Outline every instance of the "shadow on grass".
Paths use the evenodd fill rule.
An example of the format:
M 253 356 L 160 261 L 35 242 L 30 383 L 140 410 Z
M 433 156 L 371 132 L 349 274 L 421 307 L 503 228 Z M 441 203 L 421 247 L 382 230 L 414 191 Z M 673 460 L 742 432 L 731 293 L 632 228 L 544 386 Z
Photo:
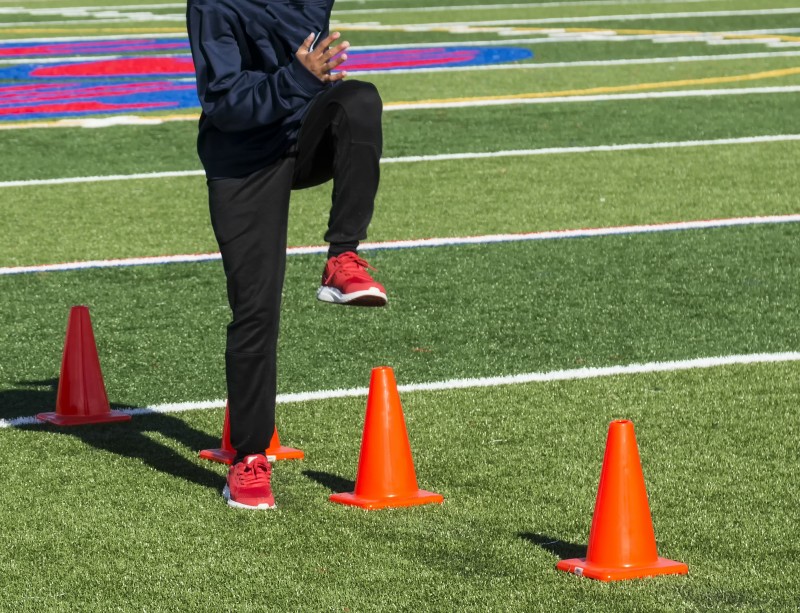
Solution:
M 181 420 L 166 414 L 154 413 L 145 415 L 134 415 L 130 421 L 78 426 L 57 426 L 47 423 L 32 425 L 28 424 L 17 426 L 20 430 L 49 432 L 76 438 L 95 448 L 126 457 L 139 459 L 147 465 L 159 471 L 204 487 L 218 489 L 221 479 L 220 475 L 193 462 L 152 437 L 153 432 L 173 440 L 191 449 L 219 448 L 220 440 L 190 426 Z M 58 385 L 58 378 L 41 381 L 23 381 L 15 383 L 21 388 L 0 392 L 0 417 L 7 418 L 12 416 L 28 415 L 55 410 Z M 134 408 L 128 405 L 112 404 L 111 408 L 115 410 Z
M 355 486 L 355 482 L 326 472 L 308 470 L 304 470 L 303 475 L 319 483 L 325 487 L 331 490 L 332 493 L 340 493 L 353 491 Z
M 518 537 L 544 549 L 549 552 L 554 554 L 560 559 L 582 558 L 586 556 L 587 546 L 563 541 L 559 540 L 547 535 L 537 533 L 519 532 Z

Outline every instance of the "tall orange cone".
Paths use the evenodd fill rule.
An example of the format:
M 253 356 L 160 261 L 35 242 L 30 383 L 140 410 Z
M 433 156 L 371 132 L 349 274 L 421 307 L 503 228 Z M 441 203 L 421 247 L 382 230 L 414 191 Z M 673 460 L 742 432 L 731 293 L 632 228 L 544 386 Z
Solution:
M 221 448 L 203 450 L 199 452 L 199 457 L 205 459 L 230 465 L 235 457 L 236 453 L 230 442 L 230 433 L 229 408 L 226 402 L 225 413 L 221 444 Z M 273 462 L 277 460 L 290 459 L 304 459 L 304 452 L 298 449 L 282 446 L 280 443 L 277 428 L 275 426 L 271 440 L 270 445 L 265 451 L 268 461 Z
M 88 308 L 84 306 L 73 306 L 70 311 L 62 360 L 56 403 L 56 411 L 37 414 L 35 418 L 61 426 L 78 425 L 131 420 L 130 414 L 111 410 L 104 383 Z
M 358 469 L 354 492 L 333 494 L 329 497 L 332 502 L 369 509 L 414 506 L 431 503 L 443 503 L 443 496 L 419 489 L 416 477 L 401 404 L 393 371 L 388 367 L 379 367 L 372 370 Z
M 633 424 L 630 420 L 617 420 L 610 423 L 601 475 L 591 527 L 586 557 L 563 560 L 556 565 L 558 569 L 602 581 L 611 581 L 667 574 L 688 574 L 687 564 L 658 557 L 654 532 Z

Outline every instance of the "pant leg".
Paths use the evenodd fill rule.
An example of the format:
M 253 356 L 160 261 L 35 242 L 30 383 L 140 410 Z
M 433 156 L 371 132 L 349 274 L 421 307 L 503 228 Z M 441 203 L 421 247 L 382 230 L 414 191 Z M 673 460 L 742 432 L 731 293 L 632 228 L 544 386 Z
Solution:
M 355 251 L 360 241 L 365 239 L 372 216 L 380 178 L 380 160 L 382 149 L 382 128 L 381 124 L 382 102 L 377 90 L 372 84 L 354 80 L 344 81 L 329 89 L 315 100 L 304 119 L 296 147 L 296 162 L 293 185 L 296 190 L 318 185 L 333 178 L 332 203 L 325 240 L 330 243 L 329 255 L 338 255 L 346 251 Z
M 232 320 L 228 327 L 225 358 L 230 420 L 230 443 L 237 453 L 236 462 L 251 453 L 263 453 L 269 444 L 275 425 L 276 367 L 281 295 L 285 269 L 288 211 L 294 162 L 288 157 L 263 170 L 242 178 L 215 180 L 208 183 L 211 221 L 220 249 L 227 282 L 228 299 L 232 312 Z

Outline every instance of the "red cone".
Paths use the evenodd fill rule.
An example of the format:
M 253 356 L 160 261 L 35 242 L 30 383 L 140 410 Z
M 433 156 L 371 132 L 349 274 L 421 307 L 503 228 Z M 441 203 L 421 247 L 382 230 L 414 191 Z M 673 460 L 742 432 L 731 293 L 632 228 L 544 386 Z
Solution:
M 86 306 L 74 306 L 70 311 L 61 367 L 55 412 L 40 413 L 36 415 L 37 419 L 61 426 L 87 424 L 130 420 L 131 416 L 125 413 L 111 410 L 105 388 L 88 309 Z

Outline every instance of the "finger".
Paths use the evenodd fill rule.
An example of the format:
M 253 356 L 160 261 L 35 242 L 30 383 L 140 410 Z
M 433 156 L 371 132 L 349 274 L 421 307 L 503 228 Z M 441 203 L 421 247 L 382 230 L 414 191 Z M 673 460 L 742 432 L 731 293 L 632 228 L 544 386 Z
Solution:
M 327 37 L 323 40 L 317 44 L 316 48 L 323 51 L 328 49 L 334 41 L 340 38 L 341 34 L 338 32 L 333 32 Z
M 332 73 L 327 76 L 329 76 L 328 80 L 331 82 L 338 81 L 343 79 L 347 77 L 347 72 L 345 71 L 339 71 L 341 72 Z
M 342 54 L 330 60 L 326 63 L 327 69 L 326 67 L 327 72 L 331 72 L 348 59 L 346 54 Z
M 316 36 L 314 33 L 311 33 L 303 42 L 297 50 L 297 53 L 304 52 L 302 53 L 309 54 L 311 46 Z
M 332 47 L 328 47 L 324 52 L 322 56 L 326 61 L 333 57 L 344 52 L 350 47 L 350 42 L 345 41 L 340 44 L 336 46 Z

